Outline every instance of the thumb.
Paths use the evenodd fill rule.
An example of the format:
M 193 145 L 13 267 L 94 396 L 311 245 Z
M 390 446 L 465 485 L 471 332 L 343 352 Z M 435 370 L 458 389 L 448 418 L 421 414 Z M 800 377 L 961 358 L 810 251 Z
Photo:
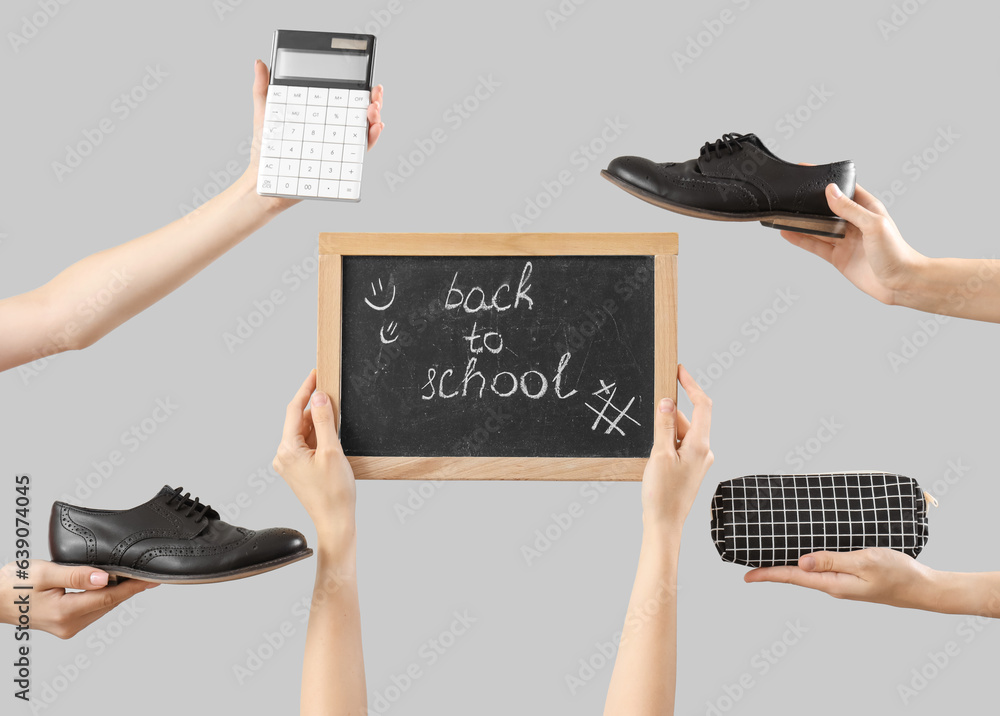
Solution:
M 658 403 L 654 428 L 654 447 L 659 446 L 671 453 L 676 453 L 676 404 L 669 398 L 664 398 Z
M 33 565 L 36 575 L 36 588 L 41 589 L 59 588 L 81 590 L 95 590 L 107 586 L 109 575 L 103 571 L 86 565 L 74 566 L 57 565 L 51 562 L 38 562 Z
M 253 97 L 254 109 L 254 125 L 255 129 L 262 128 L 264 120 L 269 78 L 268 67 L 259 59 L 255 60 L 254 71 Z
M 807 572 L 831 572 L 855 574 L 854 559 L 850 553 L 841 553 L 824 551 L 805 555 L 799 559 L 799 568 Z
M 311 415 L 315 432 L 317 450 L 330 449 L 339 450 L 340 446 L 335 417 L 331 400 L 325 392 L 317 391 L 313 396 L 311 403 Z
M 838 216 L 846 220 L 863 231 L 873 226 L 875 221 L 881 218 L 846 196 L 837 184 L 832 183 L 826 186 L 826 195 L 830 209 Z

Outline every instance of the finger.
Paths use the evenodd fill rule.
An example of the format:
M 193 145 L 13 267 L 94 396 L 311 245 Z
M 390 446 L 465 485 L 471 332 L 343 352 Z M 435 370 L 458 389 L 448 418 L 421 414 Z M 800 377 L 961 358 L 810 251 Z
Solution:
M 869 192 L 859 185 L 855 186 L 854 201 L 873 213 L 889 218 L 888 212 L 882 202 Z
M 372 124 L 369 129 L 368 148 L 370 150 L 375 146 L 385 126 L 384 122 L 379 121 L 377 124 Z
M 658 403 L 654 425 L 654 449 L 659 448 L 666 450 L 670 454 L 675 454 L 677 438 L 676 431 L 676 405 L 672 399 L 664 398 Z
M 781 231 L 781 235 L 790 243 L 818 256 L 828 262 L 832 262 L 834 246 L 826 241 L 810 236 L 795 232 L 785 231 Z
M 830 209 L 838 216 L 848 221 L 863 230 L 870 228 L 880 217 L 847 197 L 836 184 L 830 183 L 826 189 L 826 195 Z
M 135 579 L 128 579 L 116 585 L 93 591 L 66 594 L 61 598 L 60 606 L 72 616 L 80 616 L 100 611 L 109 611 L 139 593 L 158 586 L 154 583 L 143 582 Z
M 253 100 L 254 106 L 254 123 L 255 135 L 258 130 L 262 130 L 265 114 L 266 98 L 269 79 L 269 72 L 265 63 L 259 59 L 255 61 L 254 70 Z
M 821 573 L 806 572 L 795 566 L 781 566 L 753 569 L 743 576 L 746 583 L 757 583 L 766 582 L 791 584 L 824 592 L 829 594 L 833 592 L 841 594 L 857 580 L 853 576 L 831 572 Z
M 703 446 L 708 446 L 710 437 L 712 402 L 682 364 L 678 369 L 678 376 L 682 386 L 692 403 L 693 407 L 690 427 L 684 442 L 692 441 Z
M 382 109 L 384 101 L 384 86 L 380 84 L 373 88 L 371 98 L 372 103 L 377 103 L 380 111 Z
M 316 388 L 316 370 L 312 370 L 288 405 L 286 411 L 286 418 L 283 433 L 283 440 L 291 444 L 296 443 L 302 436 L 304 411 L 309 402 L 310 396 Z
M 825 551 L 803 555 L 799 560 L 799 566 L 803 571 L 814 573 L 835 572 L 856 575 L 858 571 L 857 566 L 857 557 L 852 553 L 825 552 Z
M 316 436 L 316 448 L 318 452 L 327 449 L 339 451 L 341 447 L 337 432 L 335 417 L 332 402 L 326 392 L 318 391 L 313 395 L 311 407 L 312 421 Z
M 680 410 L 676 411 L 677 417 L 677 438 L 680 442 L 684 440 L 690 428 L 691 424 L 689 420 Z
M 308 448 L 315 450 L 316 446 L 315 427 L 312 420 L 311 407 L 305 409 L 303 416 L 303 426 L 304 424 L 303 439 Z
M 81 590 L 96 590 L 107 586 L 108 580 L 108 574 L 101 570 L 88 566 L 69 566 L 59 565 L 45 561 L 40 560 L 32 562 L 29 576 L 33 577 L 35 589 L 41 590 L 57 588 Z

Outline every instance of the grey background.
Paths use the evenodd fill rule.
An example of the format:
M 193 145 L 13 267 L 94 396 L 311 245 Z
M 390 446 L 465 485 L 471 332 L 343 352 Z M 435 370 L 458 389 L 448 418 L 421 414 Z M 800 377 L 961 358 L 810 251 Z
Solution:
M 6 296 L 32 289 L 77 259 L 168 223 L 233 160 L 250 132 L 252 60 L 267 57 L 274 28 L 350 30 L 383 17 L 376 79 L 386 85 L 385 136 L 368 160 L 362 204 L 305 203 L 276 220 L 169 298 L 82 353 L 56 357 L 31 376 L 16 370 L 0 375 L 1 507 L 9 515 L 16 471 L 33 474 L 37 556 L 43 556 L 48 507 L 120 444 L 121 433 L 151 415 L 159 398 L 179 407 L 85 503 L 114 509 L 144 502 L 165 482 L 183 485 L 216 506 L 250 495 L 236 522 L 254 528 L 294 525 L 313 535 L 307 515 L 279 479 L 257 494 L 248 476 L 269 467 L 288 400 L 315 361 L 316 287 L 313 277 L 295 292 L 281 277 L 312 255 L 319 231 L 511 231 L 512 217 L 564 169 L 575 179 L 527 229 L 541 231 L 677 231 L 681 234 L 679 355 L 693 371 L 708 371 L 734 340 L 746 349 L 708 388 L 716 406 L 712 438 L 716 458 L 688 523 L 681 566 L 678 714 L 705 714 L 711 702 L 733 713 L 944 713 L 992 699 L 997 628 L 969 631 L 962 619 L 851 603 L 781 585 L 743 585 L 743 569 L 719 561 L 708 535 L 708 500 L 717 481 L 758 471 L 799 471 L 786 455 L 803 445 L 805 470 L 885 469 L 911 475 L 940 496 L 923 562 L 943 570 L 984 571 L 994 566 L 997 483 L 994 326 L 951 320 L 898 372 L 886 356 L 921 329 L 922 314 L 878 305 L 822 262 L 759 226 L 699 222 L 645 205 L 599 179 L 598 170 L 620 153 L 684 160 L 726 131 L 757 131 L 791 161 L 856 160 L 861 184 L 882 193 L 897 179 L 906 190 L 890 208 L 906 239 L 927 255 L 993 256 L 996 236 L 987 223 L 996 198 L 987 138 L 995 131 L 996 6 L 982 2 L 903 3 L 916 14 L 886 39 L 877 25 L 894 11 L 892 2 L 613 3 L 589 0 L 553 28 L 546 16 L 558 3 L 514 1 L 496 7 L 464 2 L 266 3 L 247 0 L 220 17 L 212 2 L 67 4 L 17 53 L 4 41 L 4 170 L 0 175 L 0 287 Z M 617 485 L 589 505 L 576 484 L 465 484 L 444 486 L 403 524 L 394 510 L 419 483 L 361 484 L 358 489 L 359 565 L 367 672 L 372 701 L 414 662 L 424 673 L 386 712 L 393 714 L 600 713 L 612 667 L 604 666 L 574 696 L 564 680 L 621 628 L 640 541 L 639 485 Z M 246 581 L 196 588 L 163 587 L 134 601 L 143 610 L 125 627 L 112 616 L 69 642 L 36 636 L 35 687 L 66 686 L 45 713 L 210 711 L 287 714 L 297 703 L 305 627 L 294 608 L 311 590 L 314 562 Z M 114 117 L 117 129 L 61 184 L 50 166 L 103 117 Z M 288 300 L 234 353 L 221 338 L 274 289 L 284 290 Z M 520 550 L 575 501 L 585 514 L 530 567 Z M 896 688 L 953 639 L 961 652 L 905 706 Z M 479 619 L 435 665 L 421 659 L 420 646 L 449 627 L 455 609 Z M 140 81 L 149 63 L 170 74 L 127 119 L 117 119 L 110 104 Z M 439 126 L 448 138 L 394 191 L 384 177 Z M 682 73 L 671 58 L 727 7 L 734 19 Z M 287 622 L 292 635 L 241 687 L 233 671 Z M 756 342 L 741 327 L 771 305 L 782 288 L 799 297 Z M 917 180 L 905 165 L 949 126 L 960 136 Z M 473 91 L 483 75 L 501 84 L 458 128 L 444 114 Z M 784 635 L 788 620 L 810 630 L 763 674 L 758 656 Z M 617 117 L 628 127 L 591 162 L 573 156 Z M 36 2 L 16 0 L 3 9 L 4 36 L 40 8 Z M 816 87 L 833 94 L 796 129 L 782 119 L 805 104 Z M 730 704 L 725 689 L 747 673 L 755 685 Z M 79 654 L 90 660 L 82 676 L 57 680 Z M 971 467 L 954 485 L 943 482 L 949 460 Z M 827 444 L 815 438 L 830 416 L 841 427 Z M 0 559 L 12 556 L 11 537 L 0 534 Z M 101 633 L 116 637 L 101 652 Z

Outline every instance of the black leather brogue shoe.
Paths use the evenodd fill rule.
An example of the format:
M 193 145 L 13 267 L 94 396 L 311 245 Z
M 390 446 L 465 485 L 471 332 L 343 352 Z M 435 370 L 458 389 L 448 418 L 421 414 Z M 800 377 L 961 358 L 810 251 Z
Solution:
M 122 577 L 169 584 L 198 584 L 233 580 L 264 573 L 309 557 L 312 553 L 303 535 L 295 530 L 279 528 L 255 531 L 221 522 L 219 513 L 181 490 L 165 486 L 151 501 L 129 510 L 115 511 L 90 509 L 57 502 L 53 505 L 49 530 L 50 550 L 53 562 L 66 565 L 89 565 L 105 571 L 114 578 Z
M 847 224 L 830 210 L 825 194 L 826 185 L 835 183 L 847 197 L 853 197 L 855 186 L 855 167 L 851 161 L 812 166 L 792 164 L 775 156 L 755 134 L 731 134 L 703 145 L 698 158 L 679 163 L 657 163 L 641 157 L 627 156 L 614 159 L 602 174 L 605 178 L 638 198 L 674 212 L 698 218 L 727 221 L 759 221 L 765 226 L 836 238 L 844 237 Z

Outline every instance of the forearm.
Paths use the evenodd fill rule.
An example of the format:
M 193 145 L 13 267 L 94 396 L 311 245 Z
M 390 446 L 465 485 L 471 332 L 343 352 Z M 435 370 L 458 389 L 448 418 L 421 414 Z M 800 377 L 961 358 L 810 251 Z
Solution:
M 224 192 L 193 212 L 162 228 L 123 244 L 86 257 L 66 269 L 45 285 L 29 293 L 0 302 L 0 321 L 16 338 L 0 352 L 0 369 L 8 368 L 59 352 L 88 346 L 176 289 L 272 218 L 276 212 L 274 205 L 256 195 L 255 186 L 243 176 Z
M 924 260 L 914 269 L 912 278 L 904 288 L 898 291 L 895 300 L 896 304 L 931 313 L 990 322 L 1000 322 L 1000 260 L 990 259 L 964 259 L 942 258 Z
M 302 716 L 324 716 L 339 715 L 364 716 L 367 712 L 367 697 L 362 645 L 361 622 L 356 573 L 356 540 L 352 527 L 347 534 L 337 540 L 321 538 L 318 550 L 317 572 L 308 626 L 302 679 L 301 712 Z
M 949 614 L 969 615 L 1000 618 L 1000 573 L 966 573 L 934 572 L 931 578 L 931 585 L 921 607 L 925 610 Z
M 660 530 L 647 527 L 644 531 L 639 563 L 605 707 L 605 716 L 663 716 L 673 713 L 676 673 L 676 617 L 677 569 L 680 541 L 680 529 Z

